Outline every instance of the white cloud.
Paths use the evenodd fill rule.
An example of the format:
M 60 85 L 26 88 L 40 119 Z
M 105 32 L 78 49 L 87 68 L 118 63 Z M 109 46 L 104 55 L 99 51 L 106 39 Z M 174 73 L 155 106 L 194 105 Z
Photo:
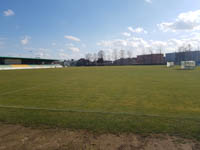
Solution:
M 68 50 L 69 50 L 73 52 L 80 52 L 80 48 L 76 47 L 73 43 L 68 43 L 66 44 L 65 44 Z
M 142 38 L 130 37 L 132 38 L 124 39 L 117 39 L 105 41 L 102 41 L 96 44 L 99 46 L 103 49 L 109 50 L 108 49 L 118 50 L 118 51 L 122 49 L 125 50 L 135 51 L 133 52 L 136 56 L 137 54 L 141 54 L 141 52 L 145 49 L 149 47 L 149 43 L 143 39 Z
M 133 29 L 132 27 L 128 27 L 128 30 L 134 33 L 142 33 L 147 34 L 148 32 L 141 27 L 140 27 Z
M 133 37 L 125 39 L 117 39 L 105 41 L 102 41 L 96 44 L 101 47 L 100 48 L 109 52 L 110 50 L 108 49 L 118 50 L 118 51 L 122 49 L 128 51 L 133 51 L 131 52 L 135 55 L 134 56 L 142 54 L 149 54 L 151 49 L 153 53 L 159 53 L 161 48 L 163 53 L 173 52 L 178 51 L 179 48 L 183 46 L 187 46 L 189 44 L 191 45 L 193 49 L 191 50 L 197 50 L 200 45 L 200 34 L 196 34 L 192 37 L 188 38 L 175 39 L 170 39 L 165 41 L 153 40 L 146 40 L 142 38 Z
M 66 53 L 64 49 L 60 49 L 59 51 L 58 49 L 58 57 L 61 59 L 66 59 L 64 60 L 69 59 L 73 59 L 77 60 L 81 58 L 82 57 L 84 57 L 84 54 L 80 53 L 69 53 L 71 54 Z
M 131 27 L 128 27 L 128 30 L 132 32 L 136 31 Z
M 176 17 L 175 21 L 171 22 L 163 22 L 157 25 L 161 31 L 162 30 L 164 32 L 173 31 L 171 32 L 184 31 L 196 31 L 200 30 L 200 10 L 196 10 L 198 11 L 191 11 L 179 14 L 177 18 Z
M 78 42 L 82 41 L 78 38 L 74 36 L 69 35 L 65 35 L 67 36 L 64 36 L 64 38 Z
M 152 0 L 145 0 L 145 2 L 150 3 L 152 3 Z
M 7 10 L 6 10 L 3 12 L 4 16 L 14 16 L 15 14 L 13 10 L 9 9 Z
M 73 52 L 79 52 L 81 50 L 77 47 L 69 47 L 67 48 Z
M 131 35 L 131 34 L 127 32 L 124 32 L 121 34 L 127 37 L 130 37 Z
M 27 45 L 29 42 L 31 38 L 30 36 L 24 36 L 22 40 L 21 41 L 22 46 L 23 45 Z

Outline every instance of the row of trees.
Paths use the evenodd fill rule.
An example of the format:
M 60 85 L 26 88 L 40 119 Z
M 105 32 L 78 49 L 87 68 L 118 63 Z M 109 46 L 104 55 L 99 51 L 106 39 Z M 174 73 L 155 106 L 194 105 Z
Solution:
M 122 49 L 120 50 L 115 49 L 111 51 L 108 51 L 106 54 L 105 51 L 101 50 L 99 52 L 95 53 L 88 53 L 85 55 L 85 59 L 88 60 L 92 61 L 96 61 L 100 58 L 106 60 L 111 60 L 113 61 L 121 59 L 132 58 L 133 56 L 133 51 L 129 50 L 124 50 Z M 156 50 L 150 47 L 142 50 L 142 55 L 148 54 L 152 54 L 157 53 L 162 54 L 163 52 L 163 47 L 161 46 L 156 49 Z
M 120 59 L 128 58 L 132 58 L 133 54 L 132 55 L 132 51 L 119 50 L 118 52 L 118 50 L 114 50 L 110 53 L 105 53 L 105 51 L 101 50 L 97 53 L 88 53 L 85 55 L 85 59 L 91 61 L 105 60 L 109 61 L 113 60 L 112 61 Z
M 106 51 L 101 50 L 96 53 L 87 53 L 84 58 L 79 59 L 76 64 L 78 66 L 94 66 L 98 65 L 96 66 L 107 65 L 121 65 L 118 63 L 124 64 L 125 60 L 128 59 L 130 60 L 132 57 L 133 56 L 131 51 L 119 50 L 113 50 L 112 52 L 108 53 L 104 52 Z
M 114 65 L 122 65 L 133 64 L 134 62 L 133 54 L 132 51 L 128 50 L 128 51 L 123 50 L 119 50 L 113 49 L 115 50 L 104 52 L 106 51 L 101 50 L 96 53 L 87 53 L 84 58 L 79 59 L 76 64 L 78 65 L 76 66 L 86 66 L 103 65 L 109 65 L 111 62 L 113 66 Z M 193 49 L 191 45 L 189 43 L 188 45 L 184 45 L 178 48 L 177 52 L 179 53 L 176 59 L 179 60 L 179 59 L 184 60 L 190 59 L 190 57 L 191 57 L 189 52 Z M 143 56 L 145 54 L 154 54 L 154 52 L 152 48 L 145 49 L 147 50 L 145 51 L 149 53 L 142 52 Z M 159 47 L 156 51 L 157 54 L 162 54 L 163 52 L 163 48 L 161 47 Z

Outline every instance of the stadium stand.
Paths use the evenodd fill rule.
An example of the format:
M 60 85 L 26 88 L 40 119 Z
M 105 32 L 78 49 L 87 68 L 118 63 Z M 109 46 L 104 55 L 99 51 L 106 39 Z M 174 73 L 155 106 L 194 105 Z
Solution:
M 60 68 L 63 66 L 58 62 L 60 62 L 59 60 L 51 59 L 33 58 L 29 58 L 15 57 L 2 57 L 1 55 L 0 60 L 0 70 L 7 70 L 24 69 L 36 69 L 53 68 Z
M 40 69 L 55 68 L 62 68 L 62 66 L 58 64 L 54 64 L 56 65 L 0 65 L 0 70 L 9 70 L 24 69 Z

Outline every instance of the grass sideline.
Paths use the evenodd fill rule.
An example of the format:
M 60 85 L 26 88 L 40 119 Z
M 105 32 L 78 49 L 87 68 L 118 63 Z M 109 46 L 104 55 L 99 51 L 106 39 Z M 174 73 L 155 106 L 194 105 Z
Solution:
M 146 133 L 163 133 L 173 135 L 178 135 L 184 137 L 200 139 L 200 95 L 199 91 L 200 87 L 200 68 L 190 71 L 186 70 L 182 71 L 175 68 L 167 68 L 164 66 L 124 66 L 122 67 L 88 67 L 57 69 L 35 70 L 24 70 L 0 71 L 0 105 L 5 106 L 28 107 L 74 110 L 75 111 L 65 111 L 29 110 L 18 108 L 0 108 L 0 121 L 10 123 L 19 123 L 31 126 L 46 125 L 52 127 L 59 127 L 77 129 L 87 129 L 92 131 L 117 133 L 121 132 Z M 97 113 L 99 112 L 107 112 L 105 113 Z

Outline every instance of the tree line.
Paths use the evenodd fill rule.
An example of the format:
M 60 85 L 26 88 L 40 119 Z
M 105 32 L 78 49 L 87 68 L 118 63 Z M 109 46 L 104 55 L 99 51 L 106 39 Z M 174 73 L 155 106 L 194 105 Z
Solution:
M 122 65 L 126 62 L 124 61 L 128 62 L 127 60 L 133 59 L 132 58 L 132 53 L 131 51 L 119 50 L 113 50 L 112 53 L 107 53 L 106 55 L 105 51 L 101 50 L 96 53 L 87 53 L 84 58 L 79 59 L 76 63 L 76 66 L 95 66 L 112 65 Z M 126 65 L 128 65 L 127 62 Z

